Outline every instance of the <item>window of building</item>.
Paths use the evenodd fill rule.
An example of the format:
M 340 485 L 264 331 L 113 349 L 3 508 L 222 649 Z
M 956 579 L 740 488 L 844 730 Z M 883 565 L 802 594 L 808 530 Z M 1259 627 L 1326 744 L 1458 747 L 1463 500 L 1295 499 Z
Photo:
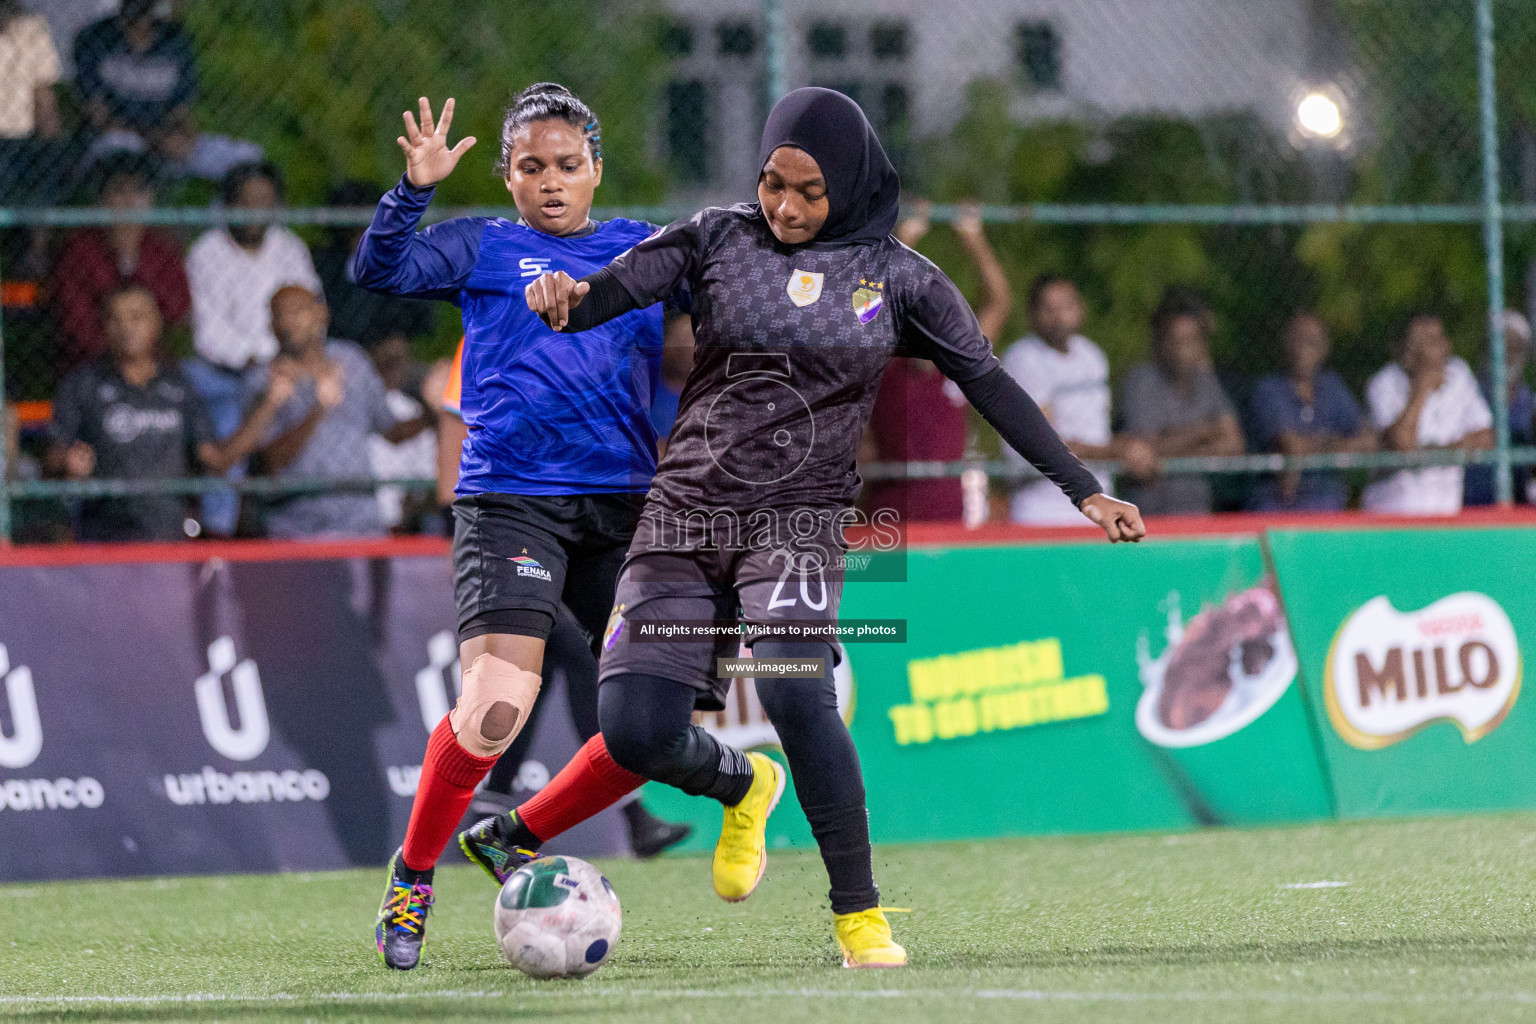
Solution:
M 807 29 L 807 48 L 813 57 L 823 59 L 841 58 L 847 54 L 848 43 L 846 26 L 841 23 L 828 21 L 815 21 Z
M 709 181 L 708 112 L 708 94 L 706 84 L 694 79 L 669 82 L 666 92 L 666 125 L 669 167 L 676 182 L 701 183 Z
M 876 60 L 905 60 L 909 55 L 910 47 L 909 30 L 907 24 L 901 21 L 878 21 L 870 27 L 870 51 Z
M 661 24 L 660 45 L 663 52 L 670 57 L 685 57 L 693 54 L 694 44 L 693 26 L 684 19 L 668 18 Z
M 729 19 L 719 22 L 716 26 L 717 53 L 722 56 L 735 56 L 744 57 L 754 55 L 758 44 L 756 26 L 748 19 Z
M 865 87 L 862 81 L 855 79 L 816 79 L 811 82 L 812 85 L 834 90 L 842 93 L 852 99 L 862 107 L 865 101 L 864 97 Z
M 910 154 L 911 134 L 911 104 L 910 95 L 906 85 L 899 82 L 887 82 L 881 88 L 877 130 L 889 156 L 899 172 L 906 173 Z
M 1035 90 L 1046 91 L 1059 91 L 1062 87 L 1062 50 L 1060 37 L 1054 26 L 1047 22 L 1025 22 L 1018 25 L 1016 31 L 1017 59 L 1022 76 L 1026 84 Z

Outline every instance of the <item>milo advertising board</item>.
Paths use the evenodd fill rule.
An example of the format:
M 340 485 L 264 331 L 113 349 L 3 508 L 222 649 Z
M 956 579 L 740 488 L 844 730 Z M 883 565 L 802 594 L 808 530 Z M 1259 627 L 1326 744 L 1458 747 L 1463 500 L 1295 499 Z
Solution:
M 862 758 L 875 841 L 911 841 L 1055 832 L 1157 829 L 1306 820 L 1330 816 L 1330 802 L 1309 717 L 1296 684 L 1298 660 L 1257 538 L 1218 538 L 1111 546 L 1101 543 L 913 550 L 906 553 L 906 582 L 852 582 L 844 592 L 841 620 L 905 620 L 905 643 L 848 642 L 837 694 Z M 771 749 L 776 738 L 751 693 L 740 685 L 727 713 L 703 717 L 726 740 Z M 695 821 L 694 847 L 712 846 L 719 824 L 719 808 L 652 786 L 655 811 Z M 786 798 L 768 824 L 771 844 L 808 845 L 811 835 L 793 799 Z
M 1324 742 L 1340 816 L 1443 812 L 1536 806 L 1536 711 L 1522 695 L 1523 659 L 1536 637 L 1536 600 L 1529 570 L 1536 561 L 1536 531 L 1510 529 L 1446 530 L 1329 532 L 1279 531 L 1269 538 L 1317 725 Z

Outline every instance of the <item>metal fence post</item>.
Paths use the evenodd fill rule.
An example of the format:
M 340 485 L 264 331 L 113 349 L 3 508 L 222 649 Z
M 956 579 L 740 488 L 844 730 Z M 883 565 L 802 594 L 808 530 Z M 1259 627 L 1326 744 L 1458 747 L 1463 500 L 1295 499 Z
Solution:
M 789 91 L 787 66 L 788 52 L 788 28 L 783 7 L 784 0 L 762 0 L 762 10 L 765 26 L 765 56 L 769 102 L 774 103 Z
M 1490 360 L 1490 386 L 1496 433 L 1496 494 L 1499 504 L 1509 504 L 1513 498 L 1510 455 L 1509 417 L 1503 322 L 1504 296 L 1504 256 L 1496 116 L 1492 0 L 1476 0 L 1476 27 L 1483 173 L 1482 218 L 1487 271 L 1488 329 Z
M 10 482 L 13 471 L 9 460 L 10 427 L 8 417 L 9 412 L 6 396 L 3 298 L 0 298 L 0 547 L 8 546 L 11 538 L 11 509 Z M 0 295 L 3 295 L 3 255 L 0 255 Z

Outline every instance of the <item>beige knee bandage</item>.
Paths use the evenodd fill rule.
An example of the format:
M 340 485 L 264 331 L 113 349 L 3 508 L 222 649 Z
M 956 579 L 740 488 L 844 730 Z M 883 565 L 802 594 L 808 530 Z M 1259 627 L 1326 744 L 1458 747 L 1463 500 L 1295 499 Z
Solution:
M 541 677 L 488 653 L 479 655 L 464 674 L 461 695 L 448 718 L 461 747 L 473 754 L 483 757 L 498 756 L 506 750 L 523 726 L 540 690 Z

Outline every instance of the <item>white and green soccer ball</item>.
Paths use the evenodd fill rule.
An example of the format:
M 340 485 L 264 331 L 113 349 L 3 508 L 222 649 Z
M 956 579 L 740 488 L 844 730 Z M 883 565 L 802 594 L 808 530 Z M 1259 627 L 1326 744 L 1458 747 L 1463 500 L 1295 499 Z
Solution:
M 590 974 L 606 962 L 621 937 L 621 907 L 611 883 L 591 864 L 573 857 L 544 857 L 525 864 L 508 878 L 498 896 L 494 910 L 494 929 L 498 944 L 509 964 L 535 978 L 575 977 Z

